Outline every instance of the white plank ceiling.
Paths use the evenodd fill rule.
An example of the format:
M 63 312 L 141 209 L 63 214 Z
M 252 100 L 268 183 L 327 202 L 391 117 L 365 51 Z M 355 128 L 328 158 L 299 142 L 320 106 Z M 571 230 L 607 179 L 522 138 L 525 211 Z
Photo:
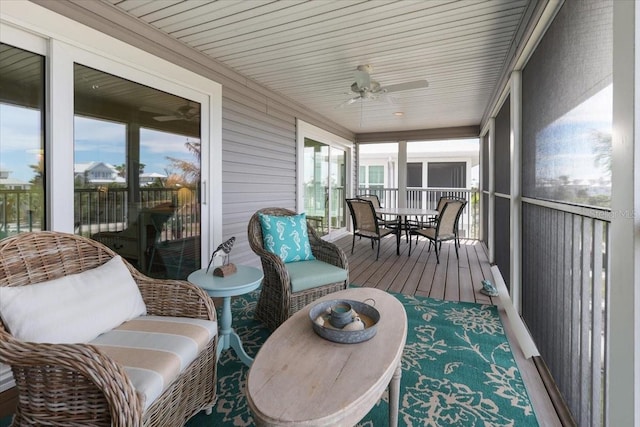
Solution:
M 373 1 L 351 0 L 218 0 L 107 0 L 112 4 L 191 47 L 213 58 L 258 83 L 293 100 L 357 133 L 426 129 L 472 125 L 478 125 L 494 91 L 510 53 L 514 50 L 532 0 L 461 0 Z M 392 100 L 387 95 L 339 107 L 354 95 L 350 91 L 356 67 L 368 63 L 373 67 L 372 78 L 384 86 L 425 79 L 429 82 L 429 87 L 392 93 Z

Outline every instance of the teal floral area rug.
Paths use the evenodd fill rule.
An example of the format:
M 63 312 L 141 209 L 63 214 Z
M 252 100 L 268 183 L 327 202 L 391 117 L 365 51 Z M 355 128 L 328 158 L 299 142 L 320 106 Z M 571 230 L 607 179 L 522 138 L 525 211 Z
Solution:
M 394 294 L 404 305 L 408 319 L 408 335 L 402 361 L 402 367 L 399 426 L 538 426 L 531 402 L 515 362 L 495 306 L 443 301 L 426 298 Z M 207 416 L 203 413 L 198 414 L 187 423 L 187 427 L 222 426 L 252 426 L 253 422 L 243 394 L 248 368 L 239 361 L 233 350 L 225 350 L 221 355 L 218 367 L 218 399 L 213 414 Z M 268 330 L 252 318 L 259 290 L 243 297 L 235 297 L 232 302 L 233 327 L 240 336 L 248 354 L 253 357 L 269 334 Z M 364 427 L 388 426 L 388 400 L 386 394 L 357 426 Z
M 408 319 L 408 335 L 402 361 L 399 426 L 512 426 L 521 427 L 538 425 L 531 403 L 507 341 L 501 321 L 494 306 L 451 302 L 394 294 L 404 305 Z M 248 369 L 236 356 L 232 349 L 222 352 L 218 367 L 218 399 L 212 415 L 207 416 L 202 412 L 193 417 L 186 425 L 190 427 L 219 426 L 252 426 L 253 422 L 243 393 Z M 243 297 L 234 297 L 232 303 L 233 327 L 241 337 L 248 354 L 253 357 L 270 334 L 268 330 L 252 318 L 259 290 Z M 386 394 L 357 426 L 362 427 L 388 426 L 388 400 Z M 9 419 L 0 419 L 0 427 L 9 424 Z

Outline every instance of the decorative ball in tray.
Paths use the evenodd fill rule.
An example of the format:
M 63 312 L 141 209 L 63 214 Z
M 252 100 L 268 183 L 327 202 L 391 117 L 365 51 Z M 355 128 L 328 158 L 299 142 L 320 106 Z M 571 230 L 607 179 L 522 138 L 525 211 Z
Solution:
M 380 314 L 374 306 L 367 303 L 353 300 L 341 299 L 320 302 L 312 307 L 309 314 L 314 330 L 321 337 L 334 342 L 341 343 L 357 343 L 365 341 L 371 338 L 376 334 L 377 328 L 377 324 L 380 319 Z M 374 304 L 376 302 L 370 299 Z

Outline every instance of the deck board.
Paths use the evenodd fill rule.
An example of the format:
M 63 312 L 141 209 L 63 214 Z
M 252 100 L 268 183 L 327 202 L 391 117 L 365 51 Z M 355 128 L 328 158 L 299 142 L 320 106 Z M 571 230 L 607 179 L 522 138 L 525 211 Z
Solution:
M 396 243 L 395 236 L 387 236 L 381 241 L 380 258 L 376 261 L 376 246 L 372 251 L 369 239 L 356 239 L 353 255 L 351 253 L 352 238 L 350 234 L 333 242 L 343 249 L 349 260 L 350 284 L 371 287 L 406 294 L 455 301 L 463 301 L 497 305 L 513 353 L 528 391 L 540 424 L 546 426 L 562 426 L 532 359 L 526 359 L 515 338 L 499 298 L 491 298 L 481 293 L 483 279 L 494 281 L 486 248 L 482 242 L 474 240 L 462 240 L 458 260 L 452 242 L 443 242 L 440 257 L 440 264 L 436 264 L 436 258 L 433 246 L 429 252 L 427 240 L 422 237 L 416 247 L 413 243 L 410 257 L 408 253 L 408 245 L 403 236 L 400 247 L 400 255 L 396 255 Z

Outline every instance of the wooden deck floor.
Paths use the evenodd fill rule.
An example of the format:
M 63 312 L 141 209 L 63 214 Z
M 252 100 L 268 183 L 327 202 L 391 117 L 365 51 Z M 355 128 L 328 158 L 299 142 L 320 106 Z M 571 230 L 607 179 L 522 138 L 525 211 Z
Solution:
M 352 236 L 348 235 L 334 241 L 347 254 L 349 261 L 349 279 L 351 284 L 377 288 L 405 294 L 455 301 L 463 301 L 497 305 L 514 355 L 541 426 L 562 426 L 560 420 L 532 359 L 526 359 L 519 346 L 505 312 L 501 306 L 499 298 L 491 298 L 479 292 L 482 287 L 481 280 L 488 279 L 495 283 L 485 247 L 480 241 L 462 239 L 457 260 L 453 244 L 449 242 L 443 243 L 440 255 L 440 264 L 437 264 L 434 250 L 428 251 L 428 244 L 423 238 L 415 247 L 415 239 L 410 256 L 408 256 L 408 245 L 403 236 L 400 248 L 400 255 L 396 255 L 396 242 L 394 236 L 388 236 L 382 240 L 379 258 L 376 262 L 376 249 L 372 250 L 369 239 L 356 239 L 353 255 L 351 254 Z

